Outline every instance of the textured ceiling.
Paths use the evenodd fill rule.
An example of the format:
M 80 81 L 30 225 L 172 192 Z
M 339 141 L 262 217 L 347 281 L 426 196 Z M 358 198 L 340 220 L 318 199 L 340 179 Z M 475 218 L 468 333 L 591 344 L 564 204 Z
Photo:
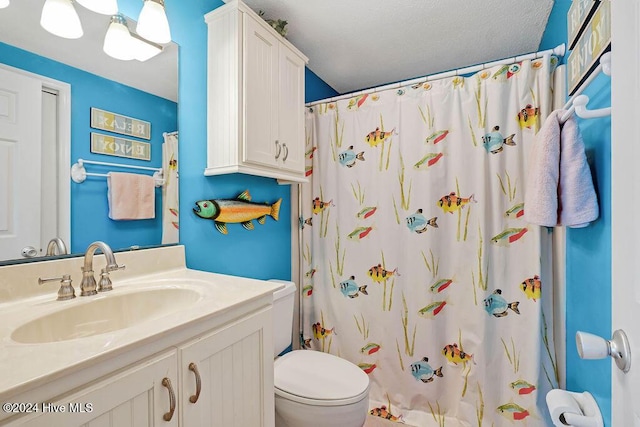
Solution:
M 343 93 L 504 58 L 537 51 L 553 4 L 553 0 L 324 0 L 318 1 L 298 0 L 244 0 L 255 11 L 263 10 L 266 18 L 288 20 L 287 39 L 309 57 L 308 67 L 338 92 Z
M 116 60 L 103 53 L 102 47 L 110 17 L 91 12 L 76 3 L 75 7 L 82 23 L 84 34 L 80 39 L 70 40 L 51 35 L 39 25 L 43 0 L 20 0 L 11 2 L 9 7 L 0 10 L 0 42 L 14 46 L 124 84 L 177 102 L 178 80 L 178 46 L 174 43 L 167 45 L 163 53 L 145 62 Z M 129 29 L 135 29 L 135 23 L 129 22 Z

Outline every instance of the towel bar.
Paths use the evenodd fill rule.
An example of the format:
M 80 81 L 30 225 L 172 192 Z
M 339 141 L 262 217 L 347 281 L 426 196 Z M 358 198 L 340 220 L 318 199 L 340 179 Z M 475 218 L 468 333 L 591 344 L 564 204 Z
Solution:
M 604 108 L 600 109 L 590 110 L 586 107 L 589 101 L 589 97 L 585 95 L 580 95 L 574 99 L 573 103 L 575 110 L 576 115 L 582 118 L 587 119 L 595 118 L 604 117 L 611 115 L 611 107 Z
M 120 164 L 85 160 L 80 158 L 71 168 L 71 177 L 74 182 L 81 183 L 85 181 L 87 176 L 108 177 L 108 174 L 100 173 L 87 173 L 84 164 L 92 164 L 104 166 L 108 166 L 122 168 L 138 169 L 143 170 L 153 171 L 153 177 L 155 181 L 155 186 L 160 187 L 164 185 L 165 181 L 163 177 L 163 172 L 162 168 L 157 168 Z

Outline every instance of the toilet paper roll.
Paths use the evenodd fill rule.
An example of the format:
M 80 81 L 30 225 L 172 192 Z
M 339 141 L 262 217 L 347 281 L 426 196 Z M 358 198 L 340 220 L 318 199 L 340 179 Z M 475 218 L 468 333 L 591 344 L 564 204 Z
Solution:
M 554 389 L 547 392 L 546 399 L 547 405 L 552 421 L 556 427 L 565 427 L 570 424 L 567 423 L 563 415 L 564 413 L 584 416 L 579 404 L 573 396 L 573 393 L 559 389 Z

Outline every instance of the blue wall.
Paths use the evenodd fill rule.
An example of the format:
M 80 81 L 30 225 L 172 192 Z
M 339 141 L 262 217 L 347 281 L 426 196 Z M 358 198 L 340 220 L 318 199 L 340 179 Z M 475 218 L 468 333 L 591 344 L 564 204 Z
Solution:
M 566 242 L 566 287 L 567 345 L 567 389 L 573 391 L 588 391 L 594 395 L 603 414 L 605 425 L 610 425 L 611 405 L 611 360 L 583 360 L 578 357 L 575 342 L 575 331 L 580 330 L 606 337 L 611 336 L 611 181 L 610 177 L 611 167 L 610 147 L 611 143 L 611 119 L 605 118 L 585 120 L 579 119 L 579 123 L 600 204 L 600 218 L 589 226 L 582 229 L 567 229 Z M 571 3 L 569 0 L 556 0 L 540 49 L 548 49 L 567 41 L 566 14 Z M 601 74 L 584 92 L 590 99 L 588 108 L 592 109 L 610 106 L 610 78 Z
M 78 158 L 153 167 L 161 167 L 163 132 L 177 130 L 177 103 L 170 101 L 43 57 L 0 42 L 0 63 L 71 84 L 71 112 L 72 116 L 71 131 L 71 163 L 75 163 Z M 71 183 L 71 252 L 83 252 L 93 240 L 104 240 L 114 249 L 127 247 L 133 244 L 144 246 L 160 244 L 162 231 L 161 212 L 161 190 L 156 189 L 156 219 L 128 221 L 114 221 L 107 218 L 108 210 L 106 178 L 89 178 L 82 184 Z M 151 161 L 135 160 L 90 153 L 90 110 L 91 106 L 151 122 L 151 141 L 139 140 L 151 143 Z M 112 169 L 93 166 L 88 172 L 104 173 Z M 123 136 L 104 131 L 96 131 L 116 136 Z M 126 138 L 137 140 L 135 136 Z
M 206 177 L 202 174 L 206 165 L 206 87 L 207 27 L 202 16 L 223 4 L 220 0 L 195 0 L 184 2 L 170 0 L 165 2 L 173 39 L 180 45 L 179 84 L 179 109 L 178 114 L 180 137 L 180 201 L 181 221 L 180 240 L 186 247 L 187 264 L 191 268 L 263 279 L 269 278 L 290 279 L 291 263 L 291 211 L 290 186 L 279 186 L 274 179 L 262 178 L 238 174 L 224 176 Z M 277 223 L 269 217 L 265 225 L 256 224 L 255 230 L 247 231 L 238 224 L 229 224 L 229 235 L 223 235 L 217 231 L 211 221 L 198 218 L 192 211 L 195 202 L 202 199 L 219 198 L 232 198 L 248 188 L 256 202 L 273 202 L 279 198 L 283 199 L 280 218 Z M 312 75 L 307 85 L 307 92 L 319 98 L 335 95 L 335 92 Z M 124 14 L 137 18 L 141 7 L 140 0 L 119 0 L 120 9 Z
M 327 98 L 338 95 L 338 92 L 331 87 L 313 72 L 307 68 L 305 70 L 305 82 L 306 86 L 305 91 L 305 102 L 311 102 Z

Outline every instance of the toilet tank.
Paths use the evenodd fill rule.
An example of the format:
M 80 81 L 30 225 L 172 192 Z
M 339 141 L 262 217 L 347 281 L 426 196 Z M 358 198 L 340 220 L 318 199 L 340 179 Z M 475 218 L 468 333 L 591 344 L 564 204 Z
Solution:
M 294 312 L 294 302 L 296 286 L 294 282 L 272 279 L 269 281 L 280 283 L 286 286 L 282 289 L 275 291 L 273 295 L 273 316 L 274 326 L 273 330 L 274 344 L 274 358 L 276 357 L 290 346 L 292 342 L 293 316 Z

